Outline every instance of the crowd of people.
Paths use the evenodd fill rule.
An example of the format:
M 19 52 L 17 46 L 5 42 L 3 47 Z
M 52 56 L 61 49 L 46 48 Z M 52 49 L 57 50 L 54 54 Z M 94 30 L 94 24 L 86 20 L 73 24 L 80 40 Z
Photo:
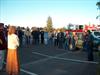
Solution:
M 71 44 L 73 46 L 70 48 L 75 49 L 75 45 L 77 44 L 78 38 L 77 33 L 67 32 L 68 31 L 65 32 L 61 30 L 54 30 L 49 32 L 45 31 L 42 29 L 42 30 L 38 28 L 31 29 L 27 27 L 28 28 L 24 28 L 18 27 L 16 31 L 16 35 L 17 34 L 19 38 L 20 46 L 24 46 L 29 45 L 31 44 L 36 45 L 42 44 L 52 46 L 50 45 L 57 46 L 59 47 L 57 48 L 63 48 L 68 50 L 71 49 L 67 47 L 70 47 Z
M 54 46 L 59 48 L 71 51 L 76 50 L 77 50 L 77 46 L 78 42 L 79 39 L 83 40 L 82 48 L 87 51 L 88 60 L 91 61 L 93 61 L 93 50 L 92 46 L 93 47 L 91 32 L 89 30 L 85 32 L 83 32 L 81 36 L 78 33 L 65 31 L 59 30 L 54 30 L 49 32 L 42 30 L 44 29 L 35 28 L 31 28 L 31 30 L 28 26 L 27 28 L 22 27 L 8 26 L 4 26 L 4 24 L 2 23 L 0 23 L 0 61 L 1 59 L 0 64 L 0 70 L 1 70 L 6 67 L 7 72 L 10 75 L 18 75 L 19 71 L 19 63 L 17 53 L 18 46 L 21 47 L 31 45 L 38 45 L 42 44 L 50 46 Z M 5 63 L 6 61 L 6 66 L 5 65 L 4 61 Z M 13 66 L 12 64 L 13 62 Z

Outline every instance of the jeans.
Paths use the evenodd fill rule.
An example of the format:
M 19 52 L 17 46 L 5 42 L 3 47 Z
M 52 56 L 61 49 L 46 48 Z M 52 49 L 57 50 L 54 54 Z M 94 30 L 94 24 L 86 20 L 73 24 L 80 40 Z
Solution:
M 86 45 L 86 49 L 87 53 L 88 61 L 93 61 L 93 51 L 92 47 L 91 47 L 88 45 Z
M 64 46 L 65 50 L 69 50 L 69 46 L 68 42 L 65 42 Z
M 0 50 L 0 71 L 3 67 L 5 56 L 5 50 Z

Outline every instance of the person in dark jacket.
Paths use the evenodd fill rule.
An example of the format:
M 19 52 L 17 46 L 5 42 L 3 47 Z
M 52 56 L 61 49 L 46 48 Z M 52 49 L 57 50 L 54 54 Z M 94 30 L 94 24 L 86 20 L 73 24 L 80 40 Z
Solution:
M 41 31 L 41 44 L 44 44 L 44 31 Z
M 18 29 L 17 34 L 19 39 L 20 45 L 21 47 L 23 38 L 24 33 L 19 26 Z
M 69 47 L 70 37 L 69 33 L 66 33 L 65 38 L 64 46 L 65 50 L 69 50 L 70 48 Z
M 4 29 L 3 31 L 4 27 L 4 24 L 2 23 L 0 23 L 0 70 L 3 70 L 5 67 L 5 62 L 4 64 L 6 57 L 5 56 L 7 48 L 7 44 L 6 37 L 4 33 Z
M 83 39 L 83 45 L 82 43 L 83 47 L 83 51 L 86 51 L 86 39 L 87 35 L 86 34 L 86 30 L 83 34 L 82 41 Z
M 93 38 L 91 34 L 90 30 L 87 31 L 86 40 L 85 38 L 86 42 L 86 49 L 88 56 L 88 61 L 93 61 Z
M 35 31 L 33 29 L 31 33 L 33 41 L 32 43 L 35 44 Z
M 65 33 L 61 32 L 59 34 L 59 48 L 63 48 L 64 38 L 64 34 Z
M 39 37 L 40 33 L 38 28 L 35 32 L 35 44 L 38 45 L 39 43 Z

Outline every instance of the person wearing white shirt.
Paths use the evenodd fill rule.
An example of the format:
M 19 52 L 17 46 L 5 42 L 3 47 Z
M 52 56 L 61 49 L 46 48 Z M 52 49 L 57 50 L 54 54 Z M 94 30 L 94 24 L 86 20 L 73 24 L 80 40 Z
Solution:
M 16 30 L 17 29 L 13 26 L 10 26 L 8 30 L 8 47 L 7 60 L 6 70 L 8 74 L 9 75 L 19 75 L 19 69 L 20 71 L 19 66 L 19 62 L 17 50 L 19 45 L 19 39 L 17 35 L 15 34 Z

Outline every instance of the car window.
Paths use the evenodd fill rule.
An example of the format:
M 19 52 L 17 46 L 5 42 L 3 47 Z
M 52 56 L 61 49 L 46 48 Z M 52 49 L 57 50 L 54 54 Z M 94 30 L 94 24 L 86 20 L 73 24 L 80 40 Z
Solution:
M 100 36 L 100 32 L 94 32 L 95 37 L 96 36 Z

